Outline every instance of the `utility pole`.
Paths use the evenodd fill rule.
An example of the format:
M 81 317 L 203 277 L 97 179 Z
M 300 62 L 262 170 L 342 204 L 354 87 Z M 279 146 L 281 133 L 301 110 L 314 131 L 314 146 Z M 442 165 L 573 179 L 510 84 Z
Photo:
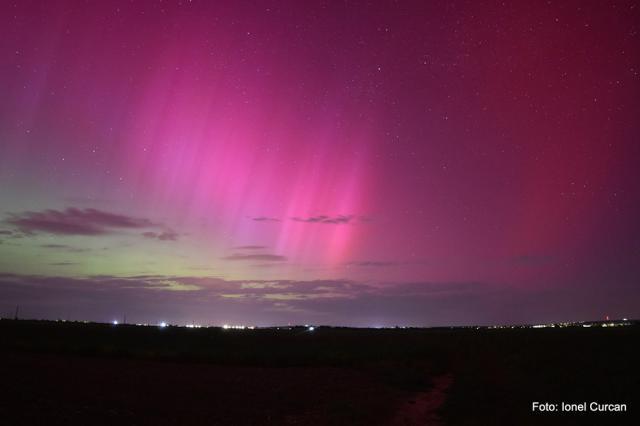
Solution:
M 19 305 L 16 305 L 16 308 L 14 318 L 16 320 L 18 320 L 19 312 Z

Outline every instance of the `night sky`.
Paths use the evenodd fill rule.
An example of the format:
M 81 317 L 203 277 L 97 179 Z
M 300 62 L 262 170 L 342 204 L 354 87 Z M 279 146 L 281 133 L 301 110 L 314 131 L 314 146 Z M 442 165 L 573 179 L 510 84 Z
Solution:
M 18 303 L 22 317 L 108 321 L 126 316 L 131 322 L 270 325 L 289 323 L 337 324 L 358 326 L 491 324 L 640 317 L 640 4 L 635 1 L 490 2 L 478 1 L 273 1 L 1 1 L 0 6 L 0 316 L 12 316 Z

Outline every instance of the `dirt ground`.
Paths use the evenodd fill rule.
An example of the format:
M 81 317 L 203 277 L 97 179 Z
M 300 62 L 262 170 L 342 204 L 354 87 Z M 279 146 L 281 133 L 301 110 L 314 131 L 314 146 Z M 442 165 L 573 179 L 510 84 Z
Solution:
M 283 330 L 256 330 L 234 333 L 214 328 L 197 330 L 96 324 L 0 320 L 0 425 L 97 425 L 388 425 L 397 426 L 576 425 L 638 425 L 636 405 L 640 327 L 596 328 L 478 330 L 474 329 L 407 329 L 380 330 L 319 327 L 313 334 L 298 328 Z M 591 401 L 627 403 L 630 412 L 613 414 L 593 413 L 532 413 L 532 401 L 571 402 Z
M 140 360 L 72 357 L 47 354 L 14 354 L 2 354 L 0 368 L 3 385 L 0 392 L 0 417 L 6 425 L 258 425 L 266 424 L 281 425 L 339 425 L 428 424 L 420 420 L 429 418 L 428 394 L 416 394 L 395 389 L 356 369 L 323 367 L 246 367 L 209 365 L 204 363 L 181 363 Z

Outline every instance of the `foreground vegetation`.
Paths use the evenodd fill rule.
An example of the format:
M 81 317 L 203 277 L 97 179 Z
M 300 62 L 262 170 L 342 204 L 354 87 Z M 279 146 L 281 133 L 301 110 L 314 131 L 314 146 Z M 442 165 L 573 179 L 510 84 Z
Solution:
M 640 376 L 638 367 L 640 327 L 536 329 L 352 329 L 346 328 L 225 330 L 213 328 L 144 327 L 85 323 L 1 320 L 0 325 L 1 372 L 5 382 L 0 395 L 0 415 L 14 424 L 46 423 L 53 424 L 277 424 L 390 424 L 406 400 L 431 388 L 433 378 L 447 374 L 454 378 L 438 414 L 445 425 L 533 424 L 632 424 Z M 572 413 L 531 413 L 532 401 L 571 402 L 590 401 L 628 403 L 630 411 L 616 414 Z

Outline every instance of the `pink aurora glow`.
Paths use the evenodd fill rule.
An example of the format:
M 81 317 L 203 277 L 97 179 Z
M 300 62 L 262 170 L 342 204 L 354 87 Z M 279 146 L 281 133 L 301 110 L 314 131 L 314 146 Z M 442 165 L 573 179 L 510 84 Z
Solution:
M 408 284 L 489 282 L 488 288 L 524 292 L 523 300 L 535 300 L 538 290 L 564 296 L 575 286 L 615 290 L 621 307 L 639 314 L 637 282 L 640 203 L 637 184 L 639 94 L 638 10 L 595 3 L 586 9 L 580 1 L 533 6 L 526 3 L 482 5 L 471 2 L 375 2 L 371 5 L 315 2 L 68 2 L 23 2 L 0 4 L 0 215 L 0 272 L 56 277 L 146 274 L 212 276 L 223 279 L 344 280 L 356 283 L 341 290 L 353 298 L 361 296 L 357 284 L 382 288 L 403 288 Z M 598 297 L 586 297 L 579 309 L 567 303 L 537 311 L 539 319 L 594 315 L 605 309 Z M 143 225 L 137 229 L 92 222 L 95 215 L 113 214 Z M 496 318 L 510 319 L 501 306 L 495 306 Z M 429 318 L 429 313 L 407 313 L 411 320 Z M 477 295 L 465 295 L 465 311 Z M 70 223 L 76 215 L 89 224 Z

